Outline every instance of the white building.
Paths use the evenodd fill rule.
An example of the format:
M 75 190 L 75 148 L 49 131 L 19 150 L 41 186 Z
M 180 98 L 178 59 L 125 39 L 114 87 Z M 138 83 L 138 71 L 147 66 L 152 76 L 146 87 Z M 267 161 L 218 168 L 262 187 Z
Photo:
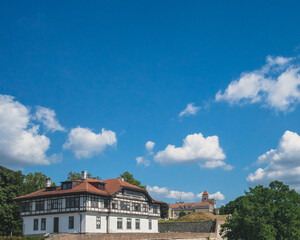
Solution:
M 78 181 L 63 181 L 60 187 L 51 187 L 51 181 L 47 178 L 46 188 L 42 190 L 16 198 L 20 202 L 21 208 L 20 214 L 23 219 L 23 235 L 32 235 L 50 233 L 131 233 L 154 233 L 158 232 L 158 219 L 160 216 L 160 202 L 151 198 L 147 191 L 123 181 L 119 178 L 102 181 L 86 178 L 86 171 L 83 171 L 82 179 Z

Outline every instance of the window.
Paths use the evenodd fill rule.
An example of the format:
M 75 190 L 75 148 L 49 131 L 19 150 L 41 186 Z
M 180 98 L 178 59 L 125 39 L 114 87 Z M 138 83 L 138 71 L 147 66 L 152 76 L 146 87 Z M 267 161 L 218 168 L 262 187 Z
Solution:
M 141 204 L 137 203 L 133 203 L 133 211 L 141 211 Z
M 20 208 L 21 206 L 21 212 L 30 212 L 32 209 L 32 203 L 30 202 L 21 202 Z
M 104 201 L 104 208 L 108 208 L 109 207 L 108 200 L 106 198 Z
M 149 219 L 149 230 L 152 230 L 152 221 L 153 220 Z
M 79 206 L 79 197 L 69 197 L 71 198 L 66 198 L 66 208 L 78 208 Z
M 58 199 L 49 199 L 48 202 L 48 209 L 57 209 L 58 207 Z
M 36 211 L 43 211 L 44 209 L 44 201 L 43 200 L 41 201 L 36 201 Z
M 149 210 L 149 208 L 147 204 L 143 204 L 143 210 L 144 212 L 148 212 Z
M 91 207 L 94 208 L 98 208 L 98 198 L 94 196 L 91 196 Z
M 41 230 L 46 230 L 46 218 L 42 218 L 41 221 Z
M 118 209 L 118 201 L 112 201 L 112 209 Z
M 158 211 L 158 207 L 159 206 L 155 205 L 153 207 L 153 213 L 156 213 L 157 215 Z
M 69 229 L 74 229 L 74 216 L 69 216 Z
M 131 203 L 122 201 L 121 204 L 121 210 L 131 211 L 130 210 L 130 204 Z
M 38 219 L 34 219 L 34 223 L 33 230 L 36 231 L 38 230 Z
M 131 222 L 132 224 L 132 219 L 131 218 L 127 218 L 127 229 L 131 229 L 132 227 Z
M 123 229 L 123 219 L 121 218 L 117 218 L 117 229 Z
M 136 219 L 135 222 L 135 227 L 138 231 L 140 228 L 140 219 Z
M 101 227 L 101 217 L 100 216 L 96 216 L 96 229 L 100 229 Z
M 72 189 L 72 182 L 67 182 L 62 184 L 62 189 L 64 190 L 68 189 Z

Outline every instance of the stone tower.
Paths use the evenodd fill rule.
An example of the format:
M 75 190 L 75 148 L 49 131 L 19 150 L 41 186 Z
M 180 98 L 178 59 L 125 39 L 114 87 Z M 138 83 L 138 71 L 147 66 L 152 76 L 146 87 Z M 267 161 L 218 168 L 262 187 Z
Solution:
M 207 192 L 205 191 L 207 190 L 205 190 L 202 195 L 202 202 L 208 202 L 209 198 L 207 197 L 209 197 Z

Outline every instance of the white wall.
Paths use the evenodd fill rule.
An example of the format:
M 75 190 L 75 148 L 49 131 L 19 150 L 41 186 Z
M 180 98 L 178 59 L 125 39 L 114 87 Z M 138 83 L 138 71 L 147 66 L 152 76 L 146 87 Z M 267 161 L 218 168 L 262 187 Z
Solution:
M 107 219 L 106 215 L 94 213 L 83 213 L 84 219 L 84 232 L 89 233 L 106 233 L 107 231 Z M 96 228 L 96 220 L 97 216 L 100 216 L 101 222 L 101 228 L 99 229 Z
M 156 219 L 152 219 L 152 228 L 153 229 L 149 230 L 149 218 L 145 217 L 130 216 L 110 215 L 109 218 L 109 232 L 112 233 L 157 233 L 158 231 L 158 220 Z M 123 229 L 117 229 L 117 219 L 122 217 L 123 221 Z M 131 229 L 127 229 L 127 218 L 131 218 Z M 136 229 L 136 219 L 140 219 L 140 229 Z
M 79 233 L 80 231 L 80 217 L 78 213 L 68 213 L 66 214 L 57 214 L 45 215 L 29 216 L 23 217 L 23 234 L 26 235 L 34 235 L 38 234 L 39 235 L 47 233 L 53 233 L 54 229 L 54 217 L 58 217 L 59 219 L 59 233 Z M 74 216 L 74 229 L 69 229 L 69 216 Z M 41 230 L 41 220 L 42 218 L 46 218 L 46 230 Z M 38 219 L 38 230 L 36 231 L 33 230 L 34 224 L 34 219 Z
M 149 230 L 149 217 L 142 217 L 122 215 L 109 215 L 107 223 L 107 215 L 103 214 L 87 212 L 88 213 L 81 213 L 82 217 L 81 224 L 81 233 L 107 233 L 107 224 L 108 222 L 109 232 L 112 233 L 150 233 L 154 233 L 158 232 L 158 222 L 157 218 L 152 219 L 152 228 L 153 229 Z M 55 214 L 47 215 L 29 216 L 23 217 L 23 235 L 42 235 L 46 233 L 54 233 L 54 217 L 59 217 L 59 233 L 80 233 L 80 215 L 77 213 L 65 213 L 63 214 Z M 117 229 L 117 218 L 123 218 L 123 229 Z M 69 229 L 69 216 L 74 216 L 74 229 Z M 41 219 L 46 217 L 46 230 L 41 231 Z M 97 215 L 101 217 L 101 228 L 99 229 L 96 228 L 96 219 Z M 38 219 L 38 231 L 33 231 L 34 219 Z M 127 218 L 131 218 L 132 225 L 132 229 L 127 229 Z M 136 219 L 140 219 L 140 229 L 136 229 Z

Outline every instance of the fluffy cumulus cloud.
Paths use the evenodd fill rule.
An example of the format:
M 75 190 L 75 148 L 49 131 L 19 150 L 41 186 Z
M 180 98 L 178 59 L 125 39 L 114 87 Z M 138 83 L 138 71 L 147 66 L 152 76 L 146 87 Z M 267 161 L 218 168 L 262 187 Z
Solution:
M 56 118 L 56 115 L 54 110 L 47 108 L 39 106 L 38 105 L 37 110 L 34 116 L 35 119 L 43 123 L 47 130 L 52 132 L 59 131 L 65 131 L 64 127 L 62 127 Z
M 145 147 L 147 151 L 151 152 L 153 149 L 155 145 L 155 143 L 151 141 L 147 141 L 149 142 L 146 142 Z
M 201 133 L 196 133 L 187 136 L 183 141 L 182 147 L 176 147 L 173 145 L 168 145 L 164 150 L 160 151 L 154 156 L 154 160 L 163 164 L 178 164 L 195 163 L 199 163 L 200 167 L 205 168 L 212 168 L 221 167 L 227 170 L 231 170 L 232 166 L 225 164 L 224 160 L 226 156 L 223 151 L 223 150 L 219 145 L 219 140 L 218 136 L 209 136 L 205 138 Z
M 28 165 L 41 164 L 50 164 L 51 162 L 56 160 L 55 155 L 48 157 L 46 153 L 50 146 L 50 139 L 44 135 L 39 134 L 39 126 L 33 123 L 29 108 L 14 99 L 14 97 L 6 95 L 0 95 L 0 164 L 6 166 L 20 168 Z
M 164 187 L 152 186 L 154 187 L 148 186 L 147 185 L 147 190 L 151 196 L 152 196 L 155 198 L 167 198 L 176 200 L 191 201 L 195 199 L 195 194 L 191 192 L 184 192 L 172 190 L 167 189 L 169 188 Z
M 274 180 L 279 180 L 289 185 L 297 190 L 300 190 L 300 137 L 296 132 L 286 131 L 281 138 L 278 145 L 277 149 L 272 149 L 268 151 L 259 157 L 256 164 L 260 165 L 264 165 L 264 167 L 259 168 L 253 173 L 248 176 L 247 181 L 251 184 L 267 184 Z
M 260 103 L 265 107 L 269 107 L 279 111 L 292 111 L 297 103 L 300 101 L 300 66 L 297 62 L 297 59 L 281 57 L 274 57 L 268 56 L 265 64 L 261 69 L 250 72 L 242 73 L 239 79 L 232 81 L 225 90 L 224 92 L 220 91 L 216 94 L 216 101 L 226 101 L 231 104 L 252 103 Z
M 169 190 L 168 188 L 164 187 L 152 186 L 154 187 L 148 186 L 147 185 L 147 190 L 150 194 L 152 196 L 155 198 L 166 198 L 176 200 L 191 201 L 197 201 L 197 199 L 201 199 L 202 197 L 202 193 L 198 194 L 194 194 L 193 192 L 186 192 L 174 190 Z M 209 194 L 209 198 L 214 199 L 218 201 L 223 201 L 225 198 L 225 196 L 219 191 L 213 194 Z
M 179 113 L 179 117 L 186 116 L 196 115 L 200 108 L 200 107 L 194 105 L 194 103 L 189 103 L 183 111 Z
M 107 146 L 112 146 L 116 144 L 117 140 L 115 132 L 108 130 L 102 129 L 101 132 L 97 134 L 86 128 L 77 127 L 72 129 L 68 135 L 68 140 L 63 146 L 64 149 L 68 149 L 72 151 L 77 159 L 84 158 L 88 158 L 103 152 Z
M 150 166 L 150 161 L 144 157 L 140 156 L 141 157 L 137 157 L 136 160 L 137 164 L 140 165 L 144 165 L 146 167 Z

